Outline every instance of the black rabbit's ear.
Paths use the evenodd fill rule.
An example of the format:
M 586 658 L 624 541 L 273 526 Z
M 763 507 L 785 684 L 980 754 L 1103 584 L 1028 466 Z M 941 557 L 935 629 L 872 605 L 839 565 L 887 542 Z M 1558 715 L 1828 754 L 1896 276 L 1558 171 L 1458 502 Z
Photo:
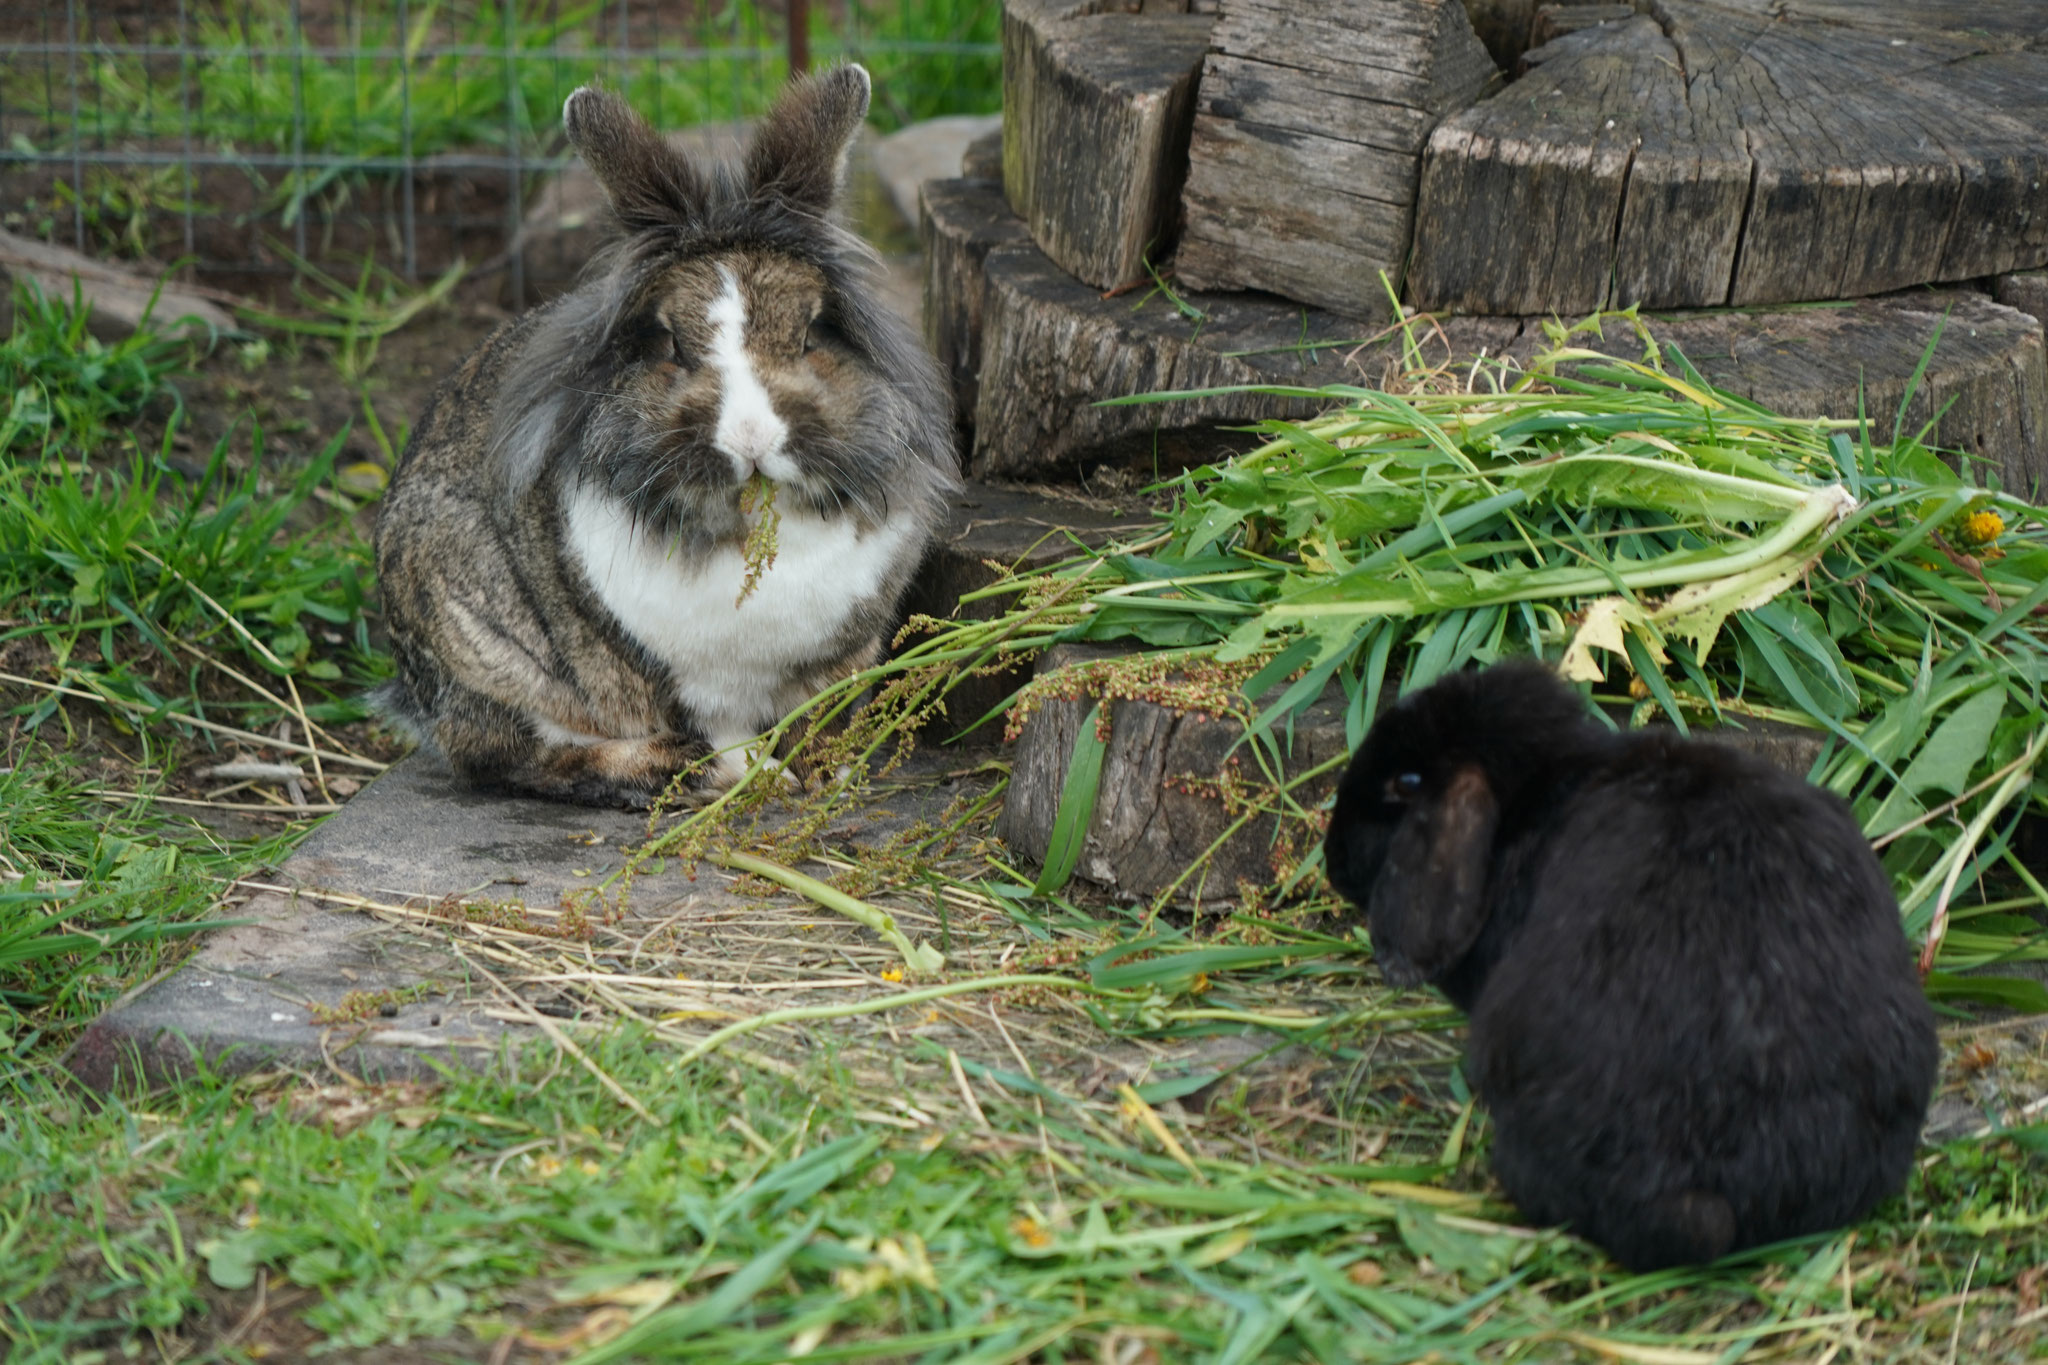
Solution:
M 686 224 L 698 214 L 705 200 L 703 182 L 682 156 L 619 96 L 590 85 L 573 91 L 563 105 L 563 122 L 568 138 L 602 185 L 621 223 L 630 230 Z
M 1384 971 L 1397 984 L 1408 984 L 1401 978 L 1435 980 L 1455 965 L 1470 949 L 1484 924 L 1483 899 L 1498 816 L 1497 800 L 1482 770 L 1469 764 L 1456 770 L 1435 800 L 1417 803 L 1403 818 L 1392 839 L 1380 875 L 1373 887 L 1368 913 Z
M 756 196 L 780 199 L 820 217 L 828 211 L 842 186 L 849 147 L 867 115 L 872 84 L 866 68 L 851 63 L 814 77 L 799 78 L 768 113 L 746 150 L 747 182 Z

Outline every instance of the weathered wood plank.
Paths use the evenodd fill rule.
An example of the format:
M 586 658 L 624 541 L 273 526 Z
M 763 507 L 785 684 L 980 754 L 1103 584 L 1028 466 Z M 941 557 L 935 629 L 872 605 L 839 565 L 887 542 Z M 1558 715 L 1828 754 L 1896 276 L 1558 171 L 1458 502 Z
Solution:
M 1469 104 L 1500 75 L 1457 0 L 1334 0 L 1313 7 L 1288 0 L 1224 0 L 1202 79 L 1183 203 L 1185 222 L 1177 265 L 1179 277 L 1194 289 L 1260 288 L 1324 307 L 1366 312 L 1384 302 L 1381 271 L 1398 283 L 1409 242 L 1420 153 L 1430 131 L 1446 111 Z
M 1029 242 L 1024 224 L 1009 209 L 999 185 L 992 181 L 963 179 L 925 181 L 920 196 L 919 234 L 923 264 L 923 324 L 926 343 L 951 381 L 956 423 L 961 433 L 963 450 L 971 436 L 981 364 L 984 289 L 983 263 L 993 247 Z
M 1445 120 L 1432 137 L 1423 171 L 1409 290 L 1417 305 L 1494 312 L 1589 310 L 1607 303 L 1663 307 L 1766 303 L 1864 296 L 1924 283 L 1963 280 L 2048 264 L 2048 5 L 1966 0 L 1909 6 L 1854 5 L 1841 0 L 1644 0 L 1635 19 L 1580 29 L 1526 56 L 1532 72 L 1505 92 Z M 1566 27 L 1603 6 L 1589 6 L 1554 16 Z
M 1004 108 L 1003 177 L 1008 198 L 1042 249 L 1070 273 L 1103 289 L 1143 280 L 1147 256 L 1163 260 L 1175 238 L 1194 92 L 1213 16 L 1184 13 L 1185 3 L 1141 10 L 1106 0 L 1004 0 Z

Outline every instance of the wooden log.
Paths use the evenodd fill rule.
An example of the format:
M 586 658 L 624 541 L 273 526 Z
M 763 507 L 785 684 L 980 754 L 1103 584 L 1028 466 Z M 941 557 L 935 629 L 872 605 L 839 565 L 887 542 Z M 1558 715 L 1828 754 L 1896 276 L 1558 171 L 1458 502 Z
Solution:
M 994 247 L 986 256 L 981 370 L 971 467 L 979 478 L 1074 478 L 1101 464 L 1122 464 L 1144 471 L 1175 468 L 1211 458 L 1242 439 L 1222 429 L 1267 417 L 1301 416 L 1316 410 L 1313 402 L 1266 394 L 1231 394 L 1145 405 L 1098 406 L 1100 400 L 1153 392 L 1201 390 L 1238 385 L 1320 385 L 1342 382 L 1397 386 L 1404 360 L 1388 328 L 1248 292 L 1178 296 L 1199 316 L 1187 316 L 1165 295 L 1140 291 L 1111 298 L 1079 283 L 1029 245 Z M 1521 332 L 1519 321 L 1458 318 L 1421 337 L 1426 365 L 1506 344 Z
M 1998 302 L 2033 316 L 2048 329 L 2048 271 L 2033 271 L 2001 276 L 1994 283 L 1994 295 Z
M 980 370 L 984 286 L 983 262 L 995 246 L 1029 242 L 1028 231 L 1006 204 L 1000 186 L 992 180 L 953 179 L 925 181 L 920 194 L 919 234 L 923 263 L 923 325 L 926 342 L 952 383 L 956 424 L 965 450 L 971 438 Z
M 1154 700 L 1117 700 L 1107 705 L 1109 734 L 1095 806 L 1076 871 L 1088 880 L 1135 895 L 1154 895 L 1176 882 L 1227 829 L 1236 816 L 1211 783 L 1252 779 L 1258 768 L 1238 747 L 1246 731 L 1238 719 L 1187 712 Z M 1073 746 L 1093 699 L 1049 699 L 1032 715 L 1019 737 L 997 833 L 1020 858 L 1043 862 Z M 1290 830 L 1275 816 L 1257 816 L 1230 837 L 1177 892 L 1186 901 L 1235 898 L 1241 884 L 1264 886 L 1276 881 L 1275 834 L 1293 836 L 1279 851 L 1299 856 L 1311 851 L 1313 835 L 1293 822 Z M 1296 722 L 1286 772 L 1299 772 L 1345 753 L 1344 707 L 1341 691 L 1333 691 Z M 1057 646 L 1040 659 L 1041 674 L 1069 665 L 1112 658 L 1123 651 L 1086 646 Z M 1335 772 L 1295 792 L 1301 805 L 1311 808 L 1335 787 Z
M 980 381 L 971 465 L 984 478 L 1070 478 L 1107 463 L 1166 470 L 1213 457 L 1245 440 L 1225 428 L 1261 418 L 1303 415 L 1315 404 L 1271 395 L 1233 394 L 1155 404 L 1098 407 L 1100 399 L 1251 384 L 1400 386 L 1407 359 L 1385 325 L 1249 294 L 1179 295 L 1201 318 L 1186 317 L 1164 296 L 1105 297 L 1066 276 L 1029 244 L 992 247 L 985 259 Z M 1976 292 L 1916 292 L 1825 307 L 1681 313 L 1648 318 L 1653 336 L 1678 347 L 1715 385 L 1789 415 L 1854 417 L 1860 396 L 1884 437 L 1929 343 L 1939 339 L 1905 416 L 1909 432 L 1943 412 L 1932 439 L 1997 464 L 2008 490 L 2048 488 L 2048 379 L 2040 321 Z M 1525 362 L 1548 344 L 1537 319 L 1454 318 L 1417 328 L 1423 368 L 1466 364 L 1481 353 Z M 1634 359 L 1642 343 L 1623 328 L 1611 327 L 1606 341 L 1581 335 L 1574 342 Z
M 1663 307 L 1761 303 L 1862 296 L 1922 283 L 1965 280 L 2048 263 L 2048 7 L 1972 0 L 1909 6 L 1853 5 L 1837 0 L 1644 0 L 1638 18 L 1578 30 L 1528 55 L 1533 71 L 1506 91 L 1446 119 L 1432 136 L 1423 168 L 1409 290 L 1419 306 L 1488 312 L 1589 312 L 1609 302 Z
M 1185 0 L 1161 7 L 1105 0 L 1005 0 L 1003 22 L 1004 118 L 1003 177 L 1009 200 L 1045 252 L 1068 272 L 1102 289 L 1145 279 L 1147 259 L 1163 260 L 1174 242 L 1194 91 L 1213 16 L 1185 13 Z
M 1447 111 L 1466 106 L 1499 78 L 1499 70 L 1474 33 L 1460 0 L 1331 0 L 1311 7 L 1292 0 L 1224 0 L 1202 76 L 1182 203 L 1186 220 L 1176 267 L 1179 278 L 1194 289 L 1264 289 L 1319 306 L 1356 313 L 1376 312 L 1386 299 L 1382 271 L 1398 285 L 1408 250 L 1421 152 L 1432 128 Z
M 1979 456 L 1997 469 L 2006 490 L 2037 498 L 2048 485 L 2048 362 L 2044 362 L 2042 323 L 1975 291 L 1916 291 L 1824 307 L 1687 313 L 1650 321 L 1654 336 L 1677 347 L 1715 385 L 1788 415 L 1854 418 L 1858 411 L 1859 393 L 1880 439 L 1886 439 L 1922 357 L 1935 347 L 1901 424 L 1909 436 L 1942 414 L 1931 438 L 1938 445 Z M 1635 339 L 1612 335 L 1586 343 L 1619 356 L 1640 356 Z

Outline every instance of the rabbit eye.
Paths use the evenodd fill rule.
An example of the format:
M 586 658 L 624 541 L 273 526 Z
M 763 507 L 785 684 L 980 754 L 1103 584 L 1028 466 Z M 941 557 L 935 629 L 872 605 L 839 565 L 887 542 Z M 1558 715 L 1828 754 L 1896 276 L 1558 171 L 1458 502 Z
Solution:
M 842 343 L 843 339 L 837 328 L 821 317 L 812 321 L 807 328 L 803 342 L 803 350 L 805 354 Z
M 1387 780 L 1384 797 L 1390 802 L 1399 804 L 1404 803 L 1420 792 L 1423 784 L 1422 776 L 1418 773 L 1410 772 L 1400 774 Z

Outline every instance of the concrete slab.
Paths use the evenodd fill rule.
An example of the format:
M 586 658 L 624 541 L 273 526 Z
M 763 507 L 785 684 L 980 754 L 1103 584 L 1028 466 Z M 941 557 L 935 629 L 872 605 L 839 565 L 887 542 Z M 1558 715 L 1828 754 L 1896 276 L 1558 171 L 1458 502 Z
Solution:
M 607 900 L 597 889 L 649 835 L 645 816 L 479 793 L 459 784 L 437 758 L 417 753 L 396 764 L 313 832 L 272 879 L 250 879 L 262 888 L 225 912 L 254 922 L 211 934 L 182 968 L 111 1008 L 77 1041 L 67 1064 L 88 1085 L 104 1091 L 129 1080 L 155 1083 L 205 1065 L 230 1074 L 282 1067 L 317 1071 L 330 1061 L 353 1075 L 391 1079 L 430 1078 L 439 1066 L 488 1060 L 512 1035 L 532 1036 L 492 1015 L 507 1003 L 476 990 L 479 977 L 449 944 L 463 919 L 483 913 L 547 930 L 579 912 L 666 926 L 680 937 L 717 934 L 720 923 L 759 908 L 714 867 L 690 873 L 676 861 L 637 874 L 628 903 Z M 828 841 L 888 838 L 951 798 L 948 782 L 936 781 L 928 796 L 892 791 L 887 802 L 842 812 L 827 830 Z M 396 933 L 361 907 L 364 901 L 450 916 L 448 937 Z

